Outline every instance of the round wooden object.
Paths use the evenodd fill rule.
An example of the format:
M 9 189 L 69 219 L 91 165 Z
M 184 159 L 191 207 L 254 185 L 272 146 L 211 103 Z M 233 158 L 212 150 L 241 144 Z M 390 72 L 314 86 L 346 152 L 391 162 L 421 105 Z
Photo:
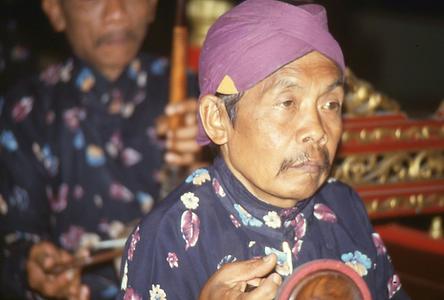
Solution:
M 354 270 L 340 261 L 327 259 L 322 259 L 309 262 L 302 265 L 295 269 L 292 275 L 287 278 L 282 285 L 276 298 L 278 300 L 368 300 L 372 299 L 366 283 Z

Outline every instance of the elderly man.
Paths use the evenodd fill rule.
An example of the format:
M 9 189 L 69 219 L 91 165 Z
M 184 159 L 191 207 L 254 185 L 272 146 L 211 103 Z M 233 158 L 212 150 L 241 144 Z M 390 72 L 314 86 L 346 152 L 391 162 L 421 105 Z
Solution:
M 201 299 L 273 299 L 283 279 L 291 274 L 296 267 L 306 262 L 322 258 L 336 259 L 354 268 L 366 282 L 374 299 L 405 299 L 398 277 L 394 272 L 381 239 L 373 230 L 362 202 L 351 188 L 333 179 L 327 180 L 341 133 L 341 108 L 344 96 L 344 62 L 340 47 L 328 31 L 325 9 L 315 4 L 295 5 L 274 0 L 247 0 L 220 18 L 209 31 L 200 57 L 200 118 L 204 131 L 200 136 L 200 143 L 213 142 L 221 153 L 210 168 L 197 170 L 156 209 L 146 216 L 128 240 L 122 265 L 122 299 L 197 299 L 200 294 Z M 256 286 L 252 291 L 247 284 Z
M 118 289 L 118 279 L 112 261 L 84 269 L 81 280 L 77 269 L 60 269 L 61 264 L 72 262 L 74 254 L 81 249 L 94 247 L 99 241 L 127 237 L 126 225 L 139 219 L 151 209 L 159 189 L 158 174 L 164 160 L 173 165 L 185 165 L 190 163 L 199 148 L 195 140 L 197 132 L 196 101 L 189 101 L 167 108 L 167 113 L 187 113 L 184 127 L 168 134 L 165 153 L 164 142 L 157 139 L 155 119 L 164 112 L 168 93 L 168 66 L 166 60 L 138 54 L 148 28 L 154 17 L 157 0 L 42 0 L 42 7 L 56 31 L 65 33 L 74 53 L 64 64 L 50 67 L 41 74 L 19 84 L 6 97 L 0 123 L 0 200 L 2 251 L 0 298 L 7 299 L 43 296 L 53 298 L 86 299 L 113 299 Z

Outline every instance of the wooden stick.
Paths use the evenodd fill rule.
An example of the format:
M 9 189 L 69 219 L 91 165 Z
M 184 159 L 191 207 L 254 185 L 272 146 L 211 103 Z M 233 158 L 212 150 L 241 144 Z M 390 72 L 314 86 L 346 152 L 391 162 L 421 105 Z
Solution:
M 178 103 L 185 100 L 187 96 L 187 59 L 188 37 L 188 31 L 185 23 L 185 0 L 177 0 L 176 15 L 176 20 L 173 33 L 171 60 L 169 99 L 169 104 Z M 186 168 L 174 166 L 165 165 L 163 169 L 165 178 L 163 179 L 160 191 L 160 197 L 163 198 L 171 192 L 171 190 L 177 186 L 186 172 Z M 177 114 L 168 117 L 168 128 L 173 131 L 179 128 L 183 123 L 183 116 Z
M 110 261 L 122 255 L 123 249 L 114 249 L 104 252 L 102 252 L 92 256 L 82 257 L 78 257 L 66 263 L 59 264 L 53 267 L 48 273 L 55 275 L 62 273 L 71 269 L 85 268 L 86 267 Z
M 170 92 L 169 103 L 177 103 L 185 100 L 187 96 L 187 78 L 186 74 L 187 66 L 188 32 L 185 22 L 185 0 L 177 0 L 176 22 L 173 31 L 172 49 L 170 79 Z M 169 118 L 169 128 L 174 130 L 180 126 L 181 122 L 181 117 L 176 115 Z

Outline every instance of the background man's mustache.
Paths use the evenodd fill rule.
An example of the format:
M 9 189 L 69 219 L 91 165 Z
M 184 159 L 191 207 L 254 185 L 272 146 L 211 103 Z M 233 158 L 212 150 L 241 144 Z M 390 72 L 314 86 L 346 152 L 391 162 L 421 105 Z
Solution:
M 114 32 L 107 33 L 99 37 L 95 42 L 95 46 L 98 47 L 104 44 L 112 42 L 117 39 L 132 40 L 136 40 L 137 38 L 136 34 L 133 31 L 127 30 L 124 31 Z

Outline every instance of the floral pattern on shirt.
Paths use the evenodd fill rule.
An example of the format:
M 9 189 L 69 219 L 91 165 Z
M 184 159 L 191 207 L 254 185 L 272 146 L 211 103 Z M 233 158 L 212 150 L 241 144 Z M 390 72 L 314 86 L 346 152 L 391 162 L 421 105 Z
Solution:
M 329 207 L 324 204 L 320 203 L 316 203 L 314 207 L 314 216 L 319 220 L 327 222 L 334 223 L 337 221 L 336 215 L 334 213 Z
M 264 221 L 267 226 L 275 229 L 281 227 L 281 219 L 277 213 L 276 211 L 269 211 L 263 218 Z
M 167 60 L 153 58 L 142 54 L 131 62 L 115 81 L 110 81 L 79 58 L 71 57 L 65 63 L 51 66 L 39 74 L 22 81 L 1 100 L 0 139 L 0 163 L 1 175 L 0 194 L 3 200 L 0 205 L 8 230 L 5 234 L 8 238 L 6 249 L 18 249 L 18 251 L 5 251 L 1 255 L 9 254 L 7 270 L 15 270 L 8 281 L 20 295 L 16 298 L 25 298 L 26 286 L 19 280 L 26 251 L 35 240 L 48 239 L 70 251 L 75 251 L 83 244 L 93 244 L 100 240 L 112 239 L 120 229 L 120 225 L 132 227 L 133 222 L 149 212 L 157 199 L 160 184 L 156 175 L 161 167 L 164 147 L 155 133 L 156 118 L 162 114 L 167 103 L 169 88 L 168 72 L 157 72 L 162 64 L 167 69 Z M 98 293 L 90 296 L 94 299 L 101 299 L 112 292 L 118 285 L 114 267 L 110 262 L 85 273 L 98 272 L 90 283 Z M 189 90 L 192 96 L 197 90 L 190 83 Z M 146 297 L 148 289 L 139 295 Z
M 341 258 L 344 263 L 349 266 L 353 269 L 362 277 L 366 276 L 368 274 L 368 270 L 371 268 L 372 264 L 370 258 L 368 257 L 364 254 L 357 250 L 353 252 L 355 253 L 349 252 L 342 255 L 341 254 Z
M 372 232 L 372 238 L 375 246 L 377 250 L 378 255 L 383 255 L 387 253 L 386 248 L 382 239 L 378 233 L 374 232 L 373 234 Z
M 189 192 L 184 194 L 179 198 L 187 209 L 197 209 L 197 208 L 199 205 L 199 198 L 195 196 L 195 194 L 191 192 Z
M 274 252 L 277 257 L 276 271 L 284 278 L 292 274 L 294 269 L 309 261 L 326 258 L 342 261 L 361 273 L 368 285 L 374 299 L 385 299 L 387 295 L 387 281 L 394 272 L 386 255 L 378 255 L 372 239 L 372 230 L 364 207 L 357 196 L 343 184 L 336 181 L 322 187 L 321 191 L 306 201 L 300 201 L 294 208 L 284 209 L 261 202 L 244 188 L 232 175 L 223 161 L 217 159 L 214 165 L 208 169 L 211 180 L 201 185 L 194 185 L 190 180 L 182 185 L 142 221 L 141 246 L 136 250 L 133 262 L 129 264 L 128 284 L 140 294 L 154 286 L 158 285 L 164 289 L 169 299 L 197 299 L 203 285 L 217 269 L 228 263 L 261 258 Z M 189 193 L 200 199 L 198 207 L 189 209 L 176 197 Z M 315 217 L 315 206 L 319 202 L 317 214 L 326 211 L 329 217 Z M 269 226 L 271 221 L 278 215 L 282 226 Z M 167 259 L 173 252 L 180 260 L 177 267 L 173 265 L 175 259 Z M 154 224 L 158 226 L 158 230 L 151 230 Z M 335 218 L 325 207 L 334 212 Z M 397 300 L 407 298 L 393 296 Z M 405 295 L 402 291 L 395 295 Z M 261 226 L 253 226 L 260 222 Z M 220 190 L 224 190 L 223 197 Z M 335 219 L 340 221 L 330 222 Z
M 238 213 L 238 215 L 240 218 L 243 224 L 243 225 L 248 226 L 257 227 L 261 227 L 263 226 L 263 222 L 258 219 L 254 217 L 246 210 L 241 205 L 237 204 L 235 204 L 234 207 Z
M 197 169 L 190 175 L 186 178 L 185 182 L 190 183 L 192 182 L 195 185 L 199 186 L 206 182 L 211 180 L 208 170 L 204 169 Z
M 168 252 L 168 254 L 166 260 L 171 268 L 178 268 L 179 266 L 179 260 L 176 253 L 172 252 Z
M 401 288 L 401 283 L 398 275 L 396 274 L 395 274 L 389 278 L 387 285 L 389 299 L 393 298 L 393 297 Z
M 160 286 L 159 284 L 154 285 L 153 283 L 151 290 L 149 291 L 150 299 L 151 300 L 166 300 L 167 298 L 167 296 L 165 292 Z
M 181 229 L 182 237 L 186 244 L 185 247 L 186 250 L 191 247 L 195 246 L 199 238 L 200 228 L 200 220 L 197 214 L 190 210 L 183 211 L 181 218 L 180 227 Z

